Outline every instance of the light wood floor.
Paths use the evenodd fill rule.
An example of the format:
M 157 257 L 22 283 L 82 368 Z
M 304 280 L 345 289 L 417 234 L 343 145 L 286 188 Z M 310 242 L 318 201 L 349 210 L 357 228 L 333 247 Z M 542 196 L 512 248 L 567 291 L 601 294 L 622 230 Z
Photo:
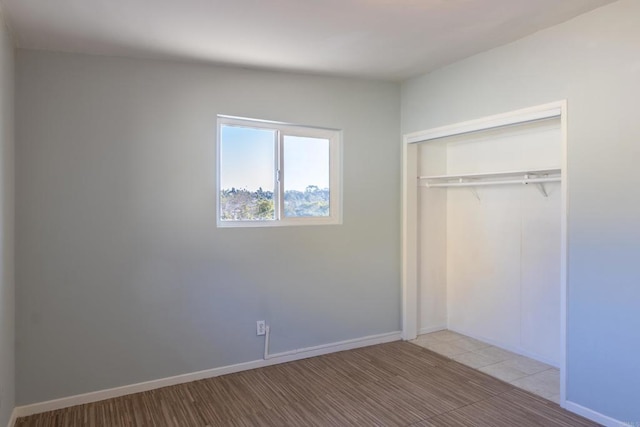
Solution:
M 597 425 L 563 410 L 556 404 L 418 346 L 405 342 L 394 342 L 194 382 L 22 418 L 17 421 L 17 427 L 38 426 L 253 426 L 466 426 L 518 427 L 527 426 L 590 426 Z

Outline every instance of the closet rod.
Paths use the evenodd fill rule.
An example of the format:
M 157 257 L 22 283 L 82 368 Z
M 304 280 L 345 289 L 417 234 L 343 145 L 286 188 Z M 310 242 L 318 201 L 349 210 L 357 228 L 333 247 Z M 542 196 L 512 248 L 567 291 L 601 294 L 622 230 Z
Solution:
M 530 178 L 506 180 L 480 181 L 475 182 L 471 181 L 432 184 L 426 183 L 424 186 L 428 188 L 447 187 L 466 187 L 479 186 L 494 185 L 517 184 L 533 184 L 551 182 L 561 182 L 561 177 L 546 177 L 544 178 Z

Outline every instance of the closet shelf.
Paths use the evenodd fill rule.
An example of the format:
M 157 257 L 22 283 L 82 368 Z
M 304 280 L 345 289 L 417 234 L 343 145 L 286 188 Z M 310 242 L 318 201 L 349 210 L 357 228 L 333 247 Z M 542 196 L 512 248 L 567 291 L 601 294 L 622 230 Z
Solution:
M 561 170 L 557 167 L 552 169 L 533 169 L 510 171 L 483 173 L 460 174 L 450 175 L 442 175 L 420 176 L 417 179 L 424 180 L 439 180 L 470 179 L 487 179 L 510 178 L 527 175 L 537 176 L 548 175 L 560 175 Z
M 522 184 L 536 184 L 543 195 L 547 196 L 546 190 L 543 184 L 553 182 L 561 182 L 561 171 L 558 167 L 551 169 L 536 169 L 512 171 L 485 173 L 446 175 L 419 176 L 418 180 L 424 182 L 420 186 L 431 188 L 454 187 L 471 187 L 493 185 Z

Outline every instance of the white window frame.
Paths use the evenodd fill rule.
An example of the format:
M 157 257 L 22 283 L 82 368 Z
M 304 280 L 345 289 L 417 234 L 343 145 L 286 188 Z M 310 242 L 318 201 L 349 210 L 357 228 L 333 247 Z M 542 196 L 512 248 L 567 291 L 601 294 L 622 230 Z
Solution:
M 271 121 L 230 116 L 218 115 L 217 124 L 216 163 L 217 167 L 216 192 L 216 214 L 217 226 L 221 228 L 294 226 L 309 225 L 331 225 L 342 224 L 342 131 L 340 130 L 298 125 Z M 220 209 L 221 183 L 221 132 L 222 126 L 232 126 L 272 130 L 276 131 L 277 143 L 274 143 L 276 164 L 274 168 L 275 172 L 274 181 L 276 185 L 274 189 L 274 198 L 275 220 L 222 220 Z M 284 163 L 283 142 L 285 136 L 291 136 L 327 139 L 329 143 L 329 169 L 330 209 L 329 216 L 323 217 L 285 217 L 284 212 L 284 172 L 287 168 Z

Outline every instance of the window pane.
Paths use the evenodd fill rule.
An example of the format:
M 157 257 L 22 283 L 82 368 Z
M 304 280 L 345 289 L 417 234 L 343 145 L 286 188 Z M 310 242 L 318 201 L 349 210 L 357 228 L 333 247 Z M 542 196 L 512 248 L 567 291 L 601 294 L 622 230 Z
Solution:
M 220 153 L 220 215 L 222 221 L 239 220 L 274 220 L 275 160 L 275 130 L 270 130 L 222 125 L 221 130 Z
M 330 196 L 329 181 L 330 176 L 329 159 L 329 139 L 289 136 L 284 136 L 284 214 L 288 217 L 328 217 L 330 213 Z

